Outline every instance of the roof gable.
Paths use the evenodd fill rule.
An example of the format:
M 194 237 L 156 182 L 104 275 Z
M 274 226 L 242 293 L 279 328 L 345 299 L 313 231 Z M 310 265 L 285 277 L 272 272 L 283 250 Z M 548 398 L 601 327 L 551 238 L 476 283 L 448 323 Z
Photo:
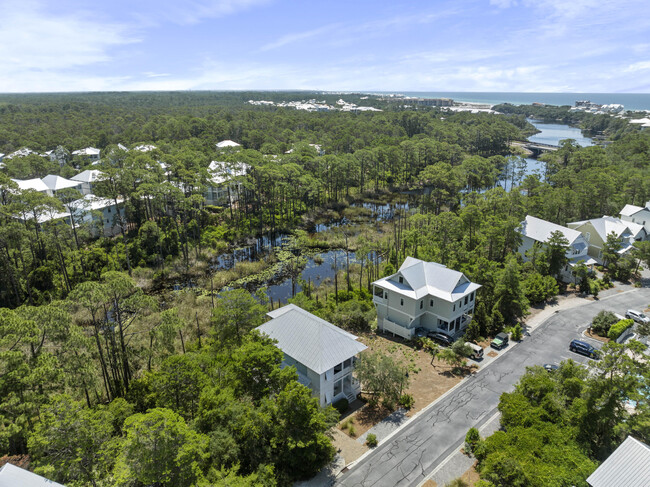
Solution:
M 366 349 L 365 345 L 357 341 L 357 337 L 308 312 L 297 306 L 291 304 L 267 314 L 272 319 L 258 328 L 259 331 L 278 341 L 278 347 L 286 354 L 318 374 L 323 373 Z
M 546 243 L 550 238 L 553 232 L 560 232 L 568 241 L 570 246 L 581 236 L 581 232 L 576 230 L 559 225 L 528 215 L 521 225 L 518 231 L 522 235 L 542 243 Z

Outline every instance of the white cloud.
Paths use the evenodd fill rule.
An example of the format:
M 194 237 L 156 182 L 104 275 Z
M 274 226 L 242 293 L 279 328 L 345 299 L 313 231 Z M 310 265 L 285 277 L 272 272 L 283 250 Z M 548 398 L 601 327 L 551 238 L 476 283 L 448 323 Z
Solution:
M 271 0 L 141 0 L 130 5 L 134 14 L 143 25 L 155 24 L 161 21 L 182 25 L 188 25 L 195 24 L 205 19 L 218 18 L 248 10 L 254 7 L 266 4 Z
M 650 70 L 650 61 L 640 61 L 632 64 L 628 66 L 623 70 L 626 72 L 636 72 L 641 71 Z
M 33 69 L 45 71 L 52 69 L 62 69 L 81 66 L 107 61 L 111 58 L 107 51 L 113 47 L 139 41 L 123 24 L 99 21 L 87 14 L 78 14 L 54 15 L 48 12 L 37 2 L 0 3 L 0 37 L 4 40 L 0 44 L 0 57 L 4 71 L 12 72 Z
M 336 23 L 332 24 L 326 25 L 316 29 L 285 35 L 274 41 L 265 45 L 260 48 L 261 52 L 272 50 L 290 44 L 311 38 L 330 32 L 341 25 L 340 23 Z

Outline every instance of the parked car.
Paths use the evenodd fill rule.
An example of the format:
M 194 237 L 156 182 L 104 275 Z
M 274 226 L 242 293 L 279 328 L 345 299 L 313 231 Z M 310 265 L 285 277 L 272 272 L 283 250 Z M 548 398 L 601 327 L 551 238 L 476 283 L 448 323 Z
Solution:
M 559 367 L 559 366 L 560 365 L 547 363 L 543 365 L 544 369 L 545 369 L 549 372 L 552 372 L 560 368 Z
M 597 349 L 596 349 L 591 345 L 583 341 L 573 339 L 569 346 L 569 350 L 575 353 L 577 353 L 596 359 L 599 357 L 599 353 Z
M 480 346 L 476 344 L 469 342 L 465 342 L 465 345 L 471 348 L 472 350 L 472 354 L 468 357 L 475 360 L 481 360 L 483 357 L 483 348 Z
M 445 334 L 441 332 L 429 332 L 428 337 L 435 341 L 436 342 L 444 346 L 451 346 L 454 340 L 452 338 Z
M 509 337 L 507 333 L 501 332 L 495 336 L 490 345 L 493 348 L 500 350 L 504 348 L 508 345 L 509 339 Z
M 428 332 L 428 331 L 426 328 L 422 327 L 418 327 L 417 329 L 416 327 L 414 334 L 414 338 L 422 338 L 427 336 Z
M 650 317 L 639 311 L 633 310 L 627 310 L 626 314 L 625 312 L 625 317 L 629 319 L 633 319 L 635 322 L 642 323 L 649 323 L 650 321 Z

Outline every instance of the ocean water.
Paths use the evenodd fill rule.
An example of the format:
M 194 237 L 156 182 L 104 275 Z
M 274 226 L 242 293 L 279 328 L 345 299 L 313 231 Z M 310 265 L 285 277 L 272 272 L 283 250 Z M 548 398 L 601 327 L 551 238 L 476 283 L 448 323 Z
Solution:
M 650 93 L 641 94 L 631 93 L 535 93 L 513 92 L 400 92 L 401 95 L 426 98 L 451 98 L 457 101 L 472 102 L 490 104 L 510 103 L 515 105 L 530 104 L 536 102 L 559 106 L 566 105 L 574 106 L 576 100 L 587 100 L 600 104 L 623 104 L 627 110 L 650 110 Z

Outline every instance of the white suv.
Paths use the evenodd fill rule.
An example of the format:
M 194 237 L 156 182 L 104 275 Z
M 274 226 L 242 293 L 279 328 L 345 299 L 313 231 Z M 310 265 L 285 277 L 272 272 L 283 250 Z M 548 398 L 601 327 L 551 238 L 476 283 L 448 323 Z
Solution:
M 650 317 L 647 316 L 643 313 L 639 311 L 633 310 L 627 310 L 626 314 L 625 312 L 625 317 L 633 320 L 639 323 L 649 323 L 650 321 Z

